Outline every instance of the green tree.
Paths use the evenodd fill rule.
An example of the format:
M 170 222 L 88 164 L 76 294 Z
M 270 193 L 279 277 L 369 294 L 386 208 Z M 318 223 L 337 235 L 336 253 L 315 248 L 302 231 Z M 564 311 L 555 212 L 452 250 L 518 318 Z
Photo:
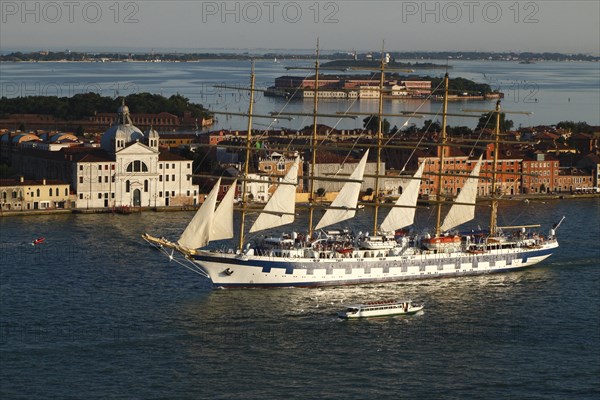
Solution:
M 486 129 L 495 130 L 496 124 L 496 112 L 489 112 L 484 114 L 480 118 L 476 129 Z M 500 131 L 503 132 L 509 131 L 514 125 L 513 121 L 506 119 L 506 114 L 501 112 L 500 115 Z
M 585 133 L 592 132 L 593 128 L 585 122 L 564 121 L 560 121 L 556 126 L 558 128 L 567 130 L 573 133 L 578 133 L 582 132 Z
M 421 132 L 440 132 L 442 129 L 441 123 L 437 120 L 436 121 L 430 120 L 425 120 Z
M 369 130 L 374 133 L 378 131 L 379 119 L 380 118 L 376 115 L 372 115 L 363 119 L 363 127 L 367 130 Z M 384 118 L 382 126 L 382 131 L 384 134 L 388 134 L 390 130 L 390 124 L 388 120 Z

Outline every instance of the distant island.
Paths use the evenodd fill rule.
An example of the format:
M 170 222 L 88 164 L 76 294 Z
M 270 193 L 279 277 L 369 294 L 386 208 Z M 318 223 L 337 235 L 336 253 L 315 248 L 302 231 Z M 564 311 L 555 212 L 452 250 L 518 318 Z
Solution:
M 375 71 L 371 74 L 319 74 L 319 87 L 318 96 L 322 98 L 343 100 L 348 99 L 372 99 L 380 97 L 379 84 L 381 72 Z M 442 84 L 443 78 L 426 76 L 425 77 L 414 75 L 404 76 L 394 71 L 385 75 L 383 86 L 383 98 L 388 99 L 425 99 L 438 100 L 443 98 L 443 91 L 439 89 Z M 275 78 L 274 85 L 267 89 L 264 96 L 281 97 L 292 99 L 311 99 L 315 96 L 316 79 L 314 75 L 306 77 L 300 76 L 285 75 Z M 450 81 L 448 100 L 474 100 L 497 99 L 503 98 L 503 94 L 485 83 L 478 83 L 468 79 L 457 77 Z
M 176 51 L 168 52 L 143 52 L 139 53 L 131 52 L 77 52 L 67 50 L 63 51 L 45 51 L 23 52 L 18 51 L 0 55 L 0 62 L 56 62 L 60 61 L 81 62 L 123 62 L 127 61 L 146 62 L 190 62 L 208 60 L 248 60 L 253 59 L 278 60 L 314 60 L 314 53 L 309 51 L 305 53 L 291 53 L 284 50 L 277 52 L 267 52 L 262 54 L 246 52 L 223 52 L 181 53 Z M 528 52 L 459 52 L 455 51 L 435 52 L 426 52 L 418 51 L 406 52 L 390 51 L 386 52 L 397 65 L 402 68 L 406 65 L 398 60 L 444 60 L 475 60 L 512 61 L 518 62 L 525 61 L 533 62 L 538 61 L 600 61 L 600 57 L 587 54 L 569 54 L 546 52 L 542 53 Z M 347 61 L 369 61 L 377 63 L 381 58 L 381 52 L 354 52 L 341 52 L 325 53 L 320 55 L 321 60 L 330 60 L 340 63 Z M 445 64 L 441 65 L 426 63 L 418 63 L 411 67 L 426 68 L 445 68 Z
M 338 59 L 321 64 L 322 69 L 350 69 L 371 68 L 376 69 L 380 67 L 380 61 L 371 59 Z M 453 67 L 442 64 L 428 63 L 414 63 L 400 62 L 393 60 L 386 63 L 386 68 L 399 69 L 442 69 L 451 68 Z

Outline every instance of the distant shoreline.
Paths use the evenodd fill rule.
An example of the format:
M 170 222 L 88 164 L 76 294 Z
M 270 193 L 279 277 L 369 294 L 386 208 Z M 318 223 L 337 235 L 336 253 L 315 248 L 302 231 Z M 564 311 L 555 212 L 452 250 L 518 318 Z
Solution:
M 271 60 L 275 59 L 284 60 L 314 60 L 314 52 L 298 53 L 291 53 L 283 51 L 270 51 L 253 54 L 249 51 L 237 52 L 227 52 L 224 48 L 222 52 L 179 52 L 175 51 L 159 52 L 91 51 L 29 51 L 25 52 L 17 51 L 0 53 L 0 61 L 15 62 L 132 62 L 196 62 L 210 60 Z M 521 62 L 525 64 L 532 64 L 545 61 L 564 61 L 571 62 L 586 61 L 596 62 L 600 61 L 600 56 L 585 54 L 544 53 L 522 52 L 459 52 L 455 51 L 443 52 L 404 52 L 390 51 L 385 53 L 390 56 L 392 61 L 403 63 L 407 60 L 430 61 L 436 60 L 445 63 L 456 60 L 461 61 L 465 60 Z M 381 59 L 381 53 L 377 51 L 369 52 L 351 53 L 339 51 L 320 55 L 321 60 L 353 62 L 368 62 Z

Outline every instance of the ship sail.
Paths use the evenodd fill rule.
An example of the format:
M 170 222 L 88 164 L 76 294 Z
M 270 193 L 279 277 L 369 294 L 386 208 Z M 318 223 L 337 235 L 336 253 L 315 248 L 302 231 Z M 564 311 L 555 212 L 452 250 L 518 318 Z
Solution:
M 264 208 L 264 212 L 260 214 L 248 232 L 252 233 L 263 230 L 288 224 L 293 222 L 295 217 L 295 200 L 299 162 L 299 156 L 295 161 L 270 199 Z
M 380 229 L 383 232 L 391 232 L 396 230 L 413 224 L 421 181 L 420 179 L 423 172 L 425 163 L 423 161 L 407 186 L 394 205 L 401 206 L 392 208 L 388 215 L 381 224 Z
M 475 213 L 475 207 L 477 192 L 478 178 L 482 160 L 481 155 L 479 159 L 462 189 L 455 201 L 457 203 L 468 203 L 473 205 L 461 204 L 453 204 L 445 218 L 441 228 L 442 231 L 446 231 L 474 219 Z
M 234 238 L 233 224 L 234 202 L 235 193 L 237 185 L 237 180 L 235 180 L 217 208 L 215 212 L 209 239 L 210 241 L 219 240 Z
M 320 229 L 351 218 L 355 216 L 357 204 L 365 168 L 369 151 L 367 150 L 358 165 L 353 172 L 349 179 L 354 182 L 346 182 L 337 196 L 331 205 L 332 208 L 328 209 L 314 229 Z
M 221 179 L 219 179 L 192 220 L 188 225 L 182 234 L 177 243 L 182 246 L 188 249 L 194 249 L 206 246 L 210 240 L 210 234 L 212 227 L 217 199 L 218 192 L 220 185 Z

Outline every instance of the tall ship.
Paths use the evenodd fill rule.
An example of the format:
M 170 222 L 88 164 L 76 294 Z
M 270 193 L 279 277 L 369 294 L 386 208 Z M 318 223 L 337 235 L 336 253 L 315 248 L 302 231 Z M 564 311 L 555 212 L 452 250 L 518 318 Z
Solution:
M 213 241 L 234 238 L 235 189 L 238 183 L 231 184 L 225 196 L 218 202 L 220 178 L 180 237 L 175 241 L 145 233 L 141 237 L 173 260 L 210 280 L 213 286 L 220 288 L 317 287 L 474 275 L 514 271 L 533 266 L 550 257 L 559 246 L 555 231 L 563 220 L 555 224 L 544 237 L 535 231 L 541 225 L 497 226 L 498 203 L 497 176 L 498 151 L 494 151 L 491 166 L 491 189 L 489 225 L 485 230 L 461 232 L 457 229 L 475 218 L 478 183 L 481 179 L 482 158 L 472 160 L 473 167 L 468 176 L 462 174 L 465 183 L 445 214 L 442 206 L 447 203 L 441 191 L 442 177 L 463 172 L 447 170 L 444 161 L 449 144 L 446 133 L 447 101 L 443 105 L 441 137 L 438 143 L 439 167 L 437 173 L 425 172 L 424 163 L 420 165 L 394 204 L 383 203 L 380 195 L 381 153 L 384 147 L 382 128 L 383 114 L 383 96 L 379 96 L 378 129 L 375 144 L 365 149 L 360 160 L 350 175 L 336 178 L 316 176 L 317 128 L 318 106 L 318 90 L 314 90 L 313 127 L 308 183 L 310 196 L 308 207 L 308 226 L 286 234 L 268 234 L 294 222 L 296 214 L 296 188 L 299 183 L 300 157 L 297 157 L 252 225 L 247 230 L 246 215 L 256 210 L 247 203 L 249 176 L 248 161 L 254 148 L 252 131 L 253 109 L 255 76 L 253 66 L 249 89 L 248 128 L 244 149 L 246 162 L 238 179 L 241 183 L 242 191 L 237 245 L 227 250 L 213 250 L 206 247 Z M 354 218 L 361 205 L 359 201 L 368 156 L 373 150 L 376 154 L 375 186 L 373 196 L 373 224 L 357 233 L 343 228 L 341 224 Z M 404 229 L 413 225 L 422 180 L 430 179 L 425 175 L 433 175 L 437 182 L 436 199 L 430 202 L 436 207 L 436 225 L 432 233 L 410 233 Z M 315 181 L 328 179 L 342 181 L 343 185 L 336 198 L 327 206 L 317 205 Z M 496 118 L 494 148 L 498 150 L 500 143 L 500 101 L 490 115 Z M 315 65 L 315 87 L 319 87 L 319 60 L 318 49 Z M 382 56 L 380 76 L 380 91 L 383 87 L 385 63 Z M 315 210 L 323 206 L 326 210 L 317 222 Z M 444 98 L 448 98 L 448 73 L 444 80 Z M 258 233 L 256 240 L 245 240 L 248 235 Z

